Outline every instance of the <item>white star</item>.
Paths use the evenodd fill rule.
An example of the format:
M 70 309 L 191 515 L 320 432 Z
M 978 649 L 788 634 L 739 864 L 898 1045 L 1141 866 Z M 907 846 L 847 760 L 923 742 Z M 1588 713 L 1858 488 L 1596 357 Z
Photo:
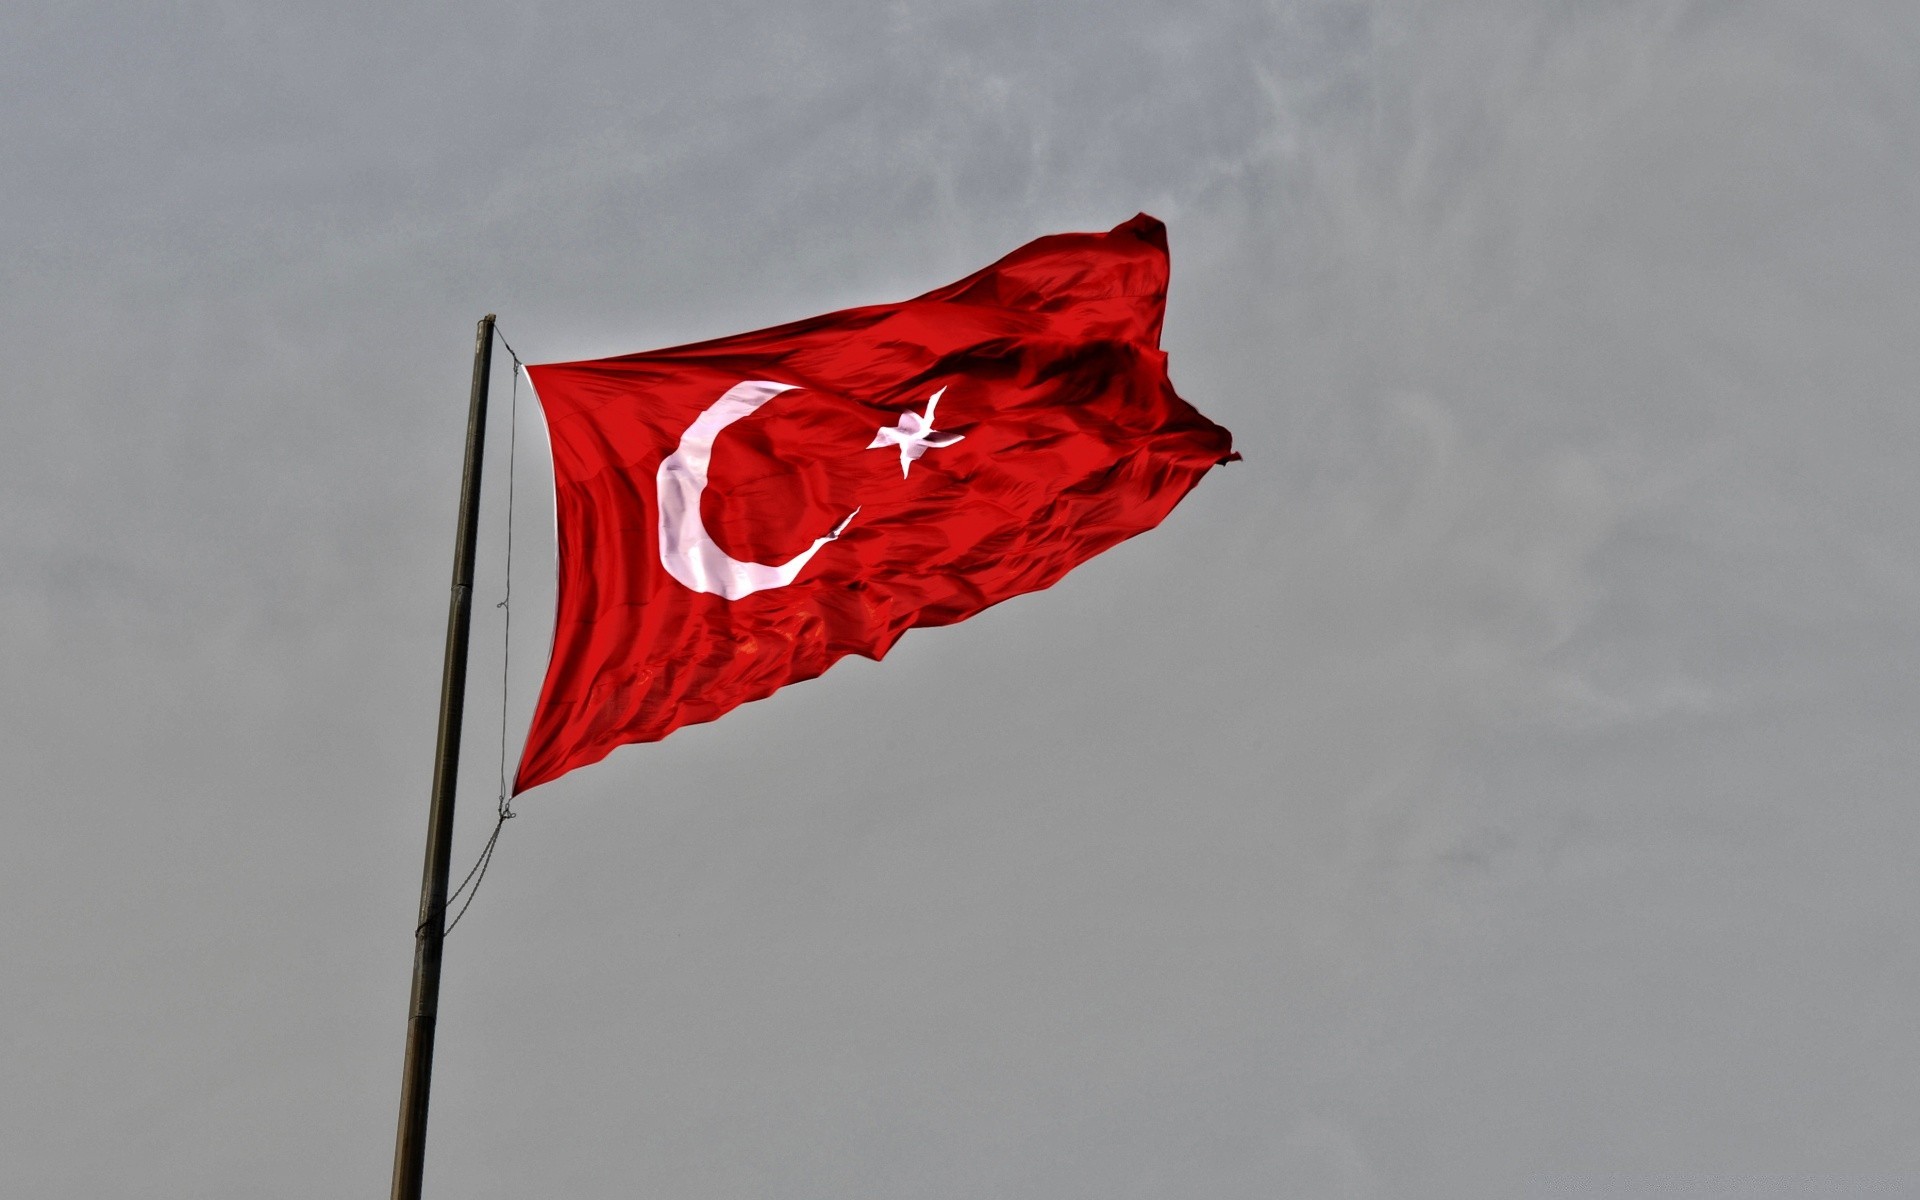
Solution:
M 902 414 L 897 427 L 880 429 L 868 449 L 881 448 L 892 444 L 899 447 L 903 477 L 907 477 L 912 462 L 922 456 L 928 448 L 939 448 L 951 445 L 963 439 L 964 435 L 938 432 L 933 427 L 934 409 L 945 390 L 944 386 L 934 393 L 928 403 L 925 414 L 916 414 L 910 411 Z

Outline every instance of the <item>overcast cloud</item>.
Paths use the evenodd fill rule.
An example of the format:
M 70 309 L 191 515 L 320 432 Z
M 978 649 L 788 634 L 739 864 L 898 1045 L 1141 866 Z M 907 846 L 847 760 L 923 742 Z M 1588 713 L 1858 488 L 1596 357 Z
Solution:
M 7 399 L 0 449 L 0 752 L 11 798 L 0 846 L 0 1188 L 22 1197 L 380 1196 L 389 1171 L 473 322 L 487 310 L 529 361 L 623 353 L 927 291 L 1044 232 L 1106 228 L 1144 209 L 1168 222 L 1175 270 L 1165 341 L 1182 394 L 1235 433 L 1246 460 L 1212 474 L 1164 526 L 1032 595 L 529 793 L 448 956 L 426 1188 L 438 1197 L 1143 1197 L 1841 1196 L 1920 1187 L 1920 804 L 1920 475 L 1920 9 L 1901 3 L 1385 0 L 460 5 L 24 2 L 0 13 L 0 317 Z M 458 852 L 463 870 L 488 830 L 497 760 L 508 373 L 499 371 Z M 514 742 L 543 664 L 551 547 L 541 434 L 522 392 L 515 519 Z

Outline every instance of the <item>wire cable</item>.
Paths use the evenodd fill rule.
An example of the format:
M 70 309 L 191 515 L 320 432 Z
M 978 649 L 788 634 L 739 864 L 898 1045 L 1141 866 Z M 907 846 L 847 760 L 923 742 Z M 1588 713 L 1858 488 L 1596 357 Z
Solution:
M 508 486 L 506 520 L 505 574 L 502 599 L 495 607 L 503 611 L 502 658 L 500 697 L 499 783 L 495 825 L 475 863 L 461 883 L 444 901 L 438 915 L 443 918 L 447 910 L 464 895 L 465 899 L 441 935 L 450 934 L 464 916 L 476 897 L 489 867 L 505 823 L 517 815 L 511 808 L 512 795 L 507 770 L 508 724 L 508 691 L 510 678 L 511 626 L 511 598 L 515 467 L 517 455 L 517 420 L 519 384 L 524 365 L 496 324 L 493 332 L 513 361 L 513 380 L 509 414 Z

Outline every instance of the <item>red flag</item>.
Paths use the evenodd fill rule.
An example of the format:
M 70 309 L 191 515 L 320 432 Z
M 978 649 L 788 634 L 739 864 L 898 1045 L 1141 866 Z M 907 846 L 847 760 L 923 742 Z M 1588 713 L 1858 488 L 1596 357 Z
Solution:
M 852 309 L 754 333 L 619 358 L 527 367 L 551 434 L 556 482 L 559 581 L 553 654 L 515 782 L 516 794 L 600 759 L 621 744 L 650 741 L 821 672 L 850 652 L 879 660 L 907 628 L 953 623 L 1012 596 L 1047 587 L 1090 556 L 1158 524 L 1209 468 L 1233 458 L 1230 436 L 1174 394 L 1159 345 L 1168 269 L 1164 226 L 1143 214 L 1107 233 L 1040 238 L 972 276 L 908 302 Z

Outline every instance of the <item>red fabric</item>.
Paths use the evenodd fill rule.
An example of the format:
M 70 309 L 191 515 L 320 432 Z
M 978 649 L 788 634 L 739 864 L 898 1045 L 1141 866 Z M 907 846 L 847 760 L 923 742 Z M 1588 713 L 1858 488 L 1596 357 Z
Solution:
M 1230 436 L 1174 394 L 1159 345 L 1168 269 L 1164 226 L 1143 214 L 1107 233 L 1040 238 L 972 276 L 908 302 L 852 309 L 754 333 L 619 358 L 527 367 L 550 429 L 556 477 L 559 581 L 553 656 L 516 777 L 517 793 L 599 760 L 620 744 L 650 741 L 822 672 L 847 653 L 879 659 L 907 628 L 956 622 L 1009 597 L 1047 587 L 1084 560 L 1159 523 L 1208 469 L 1233 457 Z M 743 380 L 795 385 L 717 433 L 698 513 L 713 542 L 736 560 L 782 565 L 854 515 L 837 540 L 825 543 L 792 582 L 730 599 L 686 586 L 663 566 L 660 474 L 694 421 Z M 871 444 L 944 388 L 931 425 L 952 444 L 926 446 L 903 475 L 900 447 Z

